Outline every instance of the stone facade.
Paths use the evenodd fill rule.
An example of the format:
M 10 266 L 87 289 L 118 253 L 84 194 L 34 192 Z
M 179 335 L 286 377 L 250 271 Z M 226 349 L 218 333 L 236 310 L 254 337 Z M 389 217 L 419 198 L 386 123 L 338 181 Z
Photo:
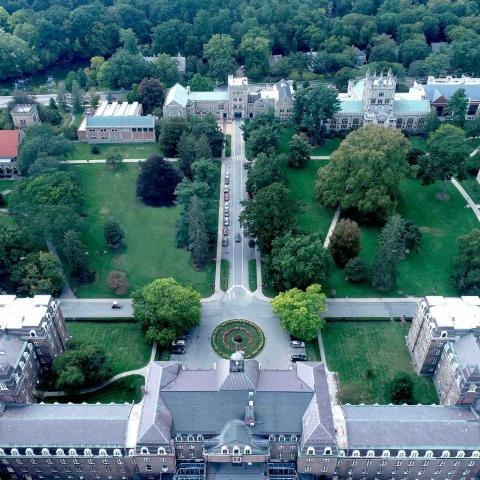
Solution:
M 412 134 L 418 134 L 423 132 L 425 119 L 430 111 L 430 102 L 422 97 L 420 93 L 412 90 L 408 93 L 396 93 L 397 78 L 389 71 L 386 75 L 367 72 L 365 79 L 349 81 L 347 93 L 339 93 L 340 109 L 329 123 L 329 128 L 336 132 L 352 130 L 366 124 L 375 124 L 400 129 Z
M 39 295 L 32 298 L 20 298 L 6 295 L 0 297 L 0 353 L 0 402 L 13 403 L 34 402 L 37 385 L 45 373 L 51 369 L 53 361 L 58 354 L 64 351 L 68 337 L 64 319 L 57 302 L 49 296 Z
M 413 365 L 418 374 L 432 375 L 441 403 L 446 405 L 475 404 L 480 400 L 480 347 L 478 341 L 480 333 L 480 297 L 465 297 L 460 298 L 426 297 L 419 302 L 407 339 L 407 345 L 412 355 Z
M 35 104 L 19 104 L 14 106 L 10 113 L 12 118 L 13 123 L 15 128 L 25 129 L 36 123 L 40 123 L 37 107 Z
M 263 113 L 271 109 L 282 121 L 286 121 L 291 116 L 293 107 L 293 90 L 292 83 L 282 80 L 273 85 L 266 85 L 262 87 L 250 85 L 246 77 L 237 77 L 230 75 L 228 79 L 228 86 L 226 90 L 218 90 L 211 92 L 192 92 L 189 87 L 184 87 L 179 84 L 174 85 L 168 92 L 163 109 L 164 117 L 185 117 L 189 115 L 203 116 L 207 114 L 213 114 L 218 119 L 251 118 L 258 114 Z

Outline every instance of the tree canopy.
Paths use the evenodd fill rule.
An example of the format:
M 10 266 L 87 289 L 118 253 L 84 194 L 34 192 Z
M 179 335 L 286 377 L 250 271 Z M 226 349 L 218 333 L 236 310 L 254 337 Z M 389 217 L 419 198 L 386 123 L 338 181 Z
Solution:
M 318 330 L 323 327 L 325 320 L 320 314 L 327 309 L 325 305 L 326 297 L 319 284 L 312 284 L 303 291 L 297 288 L 294 288 L 280 294 L 272 300 L 272 306 L 274 313 L 279 316 L 281 327 L 286 330 L 293 336 L 305 340 L 313 340 L 318 334 Z
M 453 284 L 459 293 L 466 295 L 480 295 L 480 230 L 475 229 L 467 234 L 459 237 L 457 241 L 457 246 L 458 254 L 455 258 L 453 264 L 453 269 L 451 278 Z
M 339 204 L 344 211 L 352 210 L 364 217 L 384 219 L 389 214 L 394 211 L 400 194 L 399 185 L 400 181 L 405 175 L 407 171 L 406 156 L 409 150 L 409 143 L 402 133 L 394 129 L 387 129 L 381 126 L 367 125 L 355 131 L 351 132 L 332 155 L 329 164 L 319 170 L 316 185 L 316 196 L 323 205 L 334 208 Z
M 154 281 L 133 294 L 133 307 L 135 320 L 139 322 L 146 336 L 147 340 L 156 342 L 163 347 L 167 346 L 173 341 L 175 337 L 183 334 L 190 328 L 200 324 L 200 294 L 191 287 L 183 286 L 172 278 L 162 278 Z

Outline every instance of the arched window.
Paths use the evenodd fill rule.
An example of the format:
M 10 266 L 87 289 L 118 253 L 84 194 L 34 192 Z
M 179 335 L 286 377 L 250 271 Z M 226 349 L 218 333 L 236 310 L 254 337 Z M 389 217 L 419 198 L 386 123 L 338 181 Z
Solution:
M 56 455 L 59 456 L 64 456 L 65 454 L 64 455 L 64 450 L 59 448 L 60 449 L 56 449 Z
M 195 440 L 193 436 L 192 435 L 188 435 L 188 440 L 189 442 L 193 442 Z
M 227 446 L 222 446 L 221 451 L 222 454 L 228 454 L 229 452 L 229 450 Z
M 417 450 L 412 450 L 410 454 L 410 455 L 412 458 L 416 458 L 420 455 L 419 454 Z
M 353 457 L 360 457 L 360 451 L 358 450 L 354 450 L 352 454 Z
M 108 456 L 106 449 L 99 449 L 99 456 Z
M 250 446 L 245 446 L 244 449 L 244 454 L 252 454 L 252 451 Z
M 165 448 L 161 447 L 159 447 L 157 451 L 157 452 L 159 455 L 163 455 L 166 454 Z
M 479 458 L 480 456 L 480 451 L 473 451 L 472 454 L 472 458 Z
M 425 457 L 428 458 L 433 458 L 433 451 L 429 450 L 427 450 L 425 454 Z
M 35 330 L 31 330 L 29 333 L 30 337 L 35 337 L 37 336 Z
M 68 452 L 69 456 L 77 456 L 77 453 L 75 449 L 71 448 Z
M 440 336 L 442 337 L 440 338 L 447 338 L 448 334 L 448 332 L 446 331 L 442 331 Z
M 324 455 L 331 455 L 332 453 L 332 449 L 330 447 L 326 447 L 324 450 Z
M 382 453 L 382 457 L 390 457 L 390 451 L 388 450 L 384 450 Z
M 91 449 L 88 449 L 88 448 L 84 450 L 84 456 L 93 456 Z
M 19 456 L 20 454 L 18 449 L 16 448 L 12 448 L 10 454 L 13 456 Z
M 46 448 L 42 448 L 41 453 L 42 456 L 49 456 L 50 454 L 49 450 Z
M 113 456 L 117 456 L 118 457 L 122 456 L 121 450 L 119 449 L 114 449 L 113 452 Z
M 307 455 L 315 455 L 315 448 L 313 447 L 308 447 L 307 450 Z
M 19 367 L 22 371 L 25 367 L 25 363 L 24 361 L 20 361 L 19 363 Z
M 285 436 L 283 435 L 279 435 L 279 441 L 281 442 L 285 442 Z
M 128 456 L 134 456 L 135 454 L 135 450 L 133 449 L 129 449 L 128 452 Z
M 340 450 L 338 453 L 339 457 L 345 457 L 345 452 L 344 450 Z
M 148 448 L 146 447 L 141 447 L 141 454 L 148 454 L 149 452 Z
M 25 455 L 29 456 L 33 456 L 34 454 L 33 449 L 29 448 L 28 447 L 25 451 Z
M 239 455 L 240 453 L 240 448 L 238 446 L 234 446 L 233 449 L 233 455 Z
M 406 455 L 405 451 L 403 450 L 399 450 L 397 456 L 400 458 L 404 458 Z
M 450 452 L 448 450 L 444 450 L 442 453 L 441 457 L 443 458 L 447 458 L 450 457 Z
M 463 451 L 458 451 L 457 453 L 457 457 L 460 458 L 464 458 L 465 456 L 465 452 Z
M 373 450 L 369 450 L 367 453 L 367 457 L 373 457 L 375 456 L 375 452 Z

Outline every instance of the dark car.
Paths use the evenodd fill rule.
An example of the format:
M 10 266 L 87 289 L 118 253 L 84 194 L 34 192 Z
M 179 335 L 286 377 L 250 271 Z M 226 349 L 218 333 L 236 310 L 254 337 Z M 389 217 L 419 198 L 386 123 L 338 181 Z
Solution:
M 222 246 L 224 247 L 228 247 L 229 243 L 228 238 L 224 238 L 222 242 Z
M 230 200 L 230 196 L 229 193 L 225 193 L 224 195 L 224 199 L 225 201 L 229 201 Z
M 239 243 L 241 240 L 241 235 L 242 234 L 238 233 L 236 234 L 235 235 L 235 242 Z
M 304 354 L 292 354 L 290 357 L 290 358 L 292 362 L 303 361 L 307 361 L 307 356 Z
M 226 226 L 223 230 L 223 234 L 224 236 L 228 236 L 229 235 L 229 231 L 227 227 Z
M 185 347 L 180 345 L 177 345 L 172 347 L 171 352 L 173 354 L 179 355 L 183 355 L 185 352 Z

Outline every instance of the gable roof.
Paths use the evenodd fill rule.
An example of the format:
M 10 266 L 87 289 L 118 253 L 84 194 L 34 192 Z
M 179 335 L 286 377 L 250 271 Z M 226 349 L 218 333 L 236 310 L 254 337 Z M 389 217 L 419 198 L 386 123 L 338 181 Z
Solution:
M 187 105 L 188 99 L 188 94 L 187 89 L 177 82 L 174 86 L 169 89 L 167 96 L 165 100 L 165 106 L 175 103 L 184 107 Z
M 19 136 L 19 130 L 0 130 L 0 158 L 15 158 L 18 156 Z
M 466 97 L 470 99 L 470 101 L 480 101 L 480 84 L 471 85 L 467 84 L 425 84 L 423 86 L 425 93 L 426 98 L 431 101 L 436 100 L 442 96 L 448 100 L 457 90 L 461 89 L 465 90 Z

